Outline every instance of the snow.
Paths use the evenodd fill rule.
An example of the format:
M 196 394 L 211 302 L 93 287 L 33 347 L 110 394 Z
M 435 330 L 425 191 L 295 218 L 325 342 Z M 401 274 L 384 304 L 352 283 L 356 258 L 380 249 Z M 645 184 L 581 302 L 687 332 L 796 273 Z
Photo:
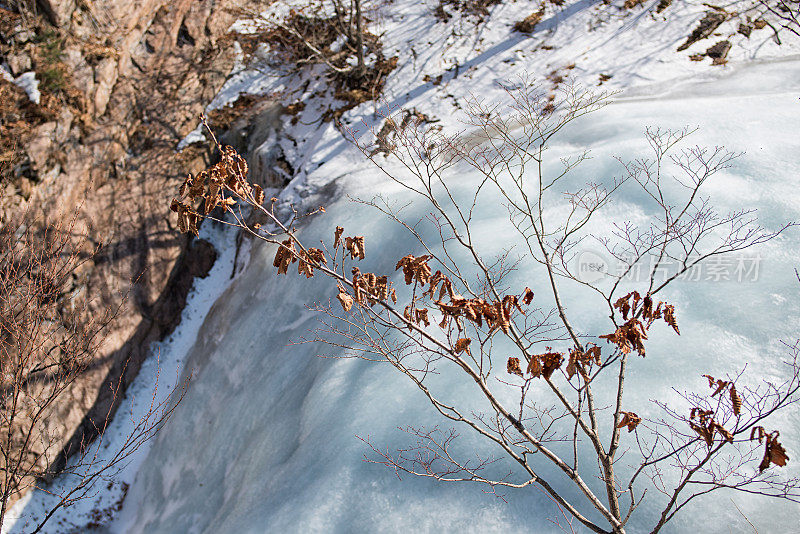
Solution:
M 22 74 L 15 79 L 14 83 L 24 90 L 27 94 L 29 98 L 33 103 L 38 104 L 40 103 L 41 94 L 38 88 L 39 83 L 34 72 L 30 71 Z
M 396 426 L 441 424 L 419 392 L 387 366 L 315 357 L 326 347 L 290 343 L 304 338 L 317 320 L 304 306 L 332 296 L 323 280 L 274 276 L 271 246 L 252 246 L 248 263 L 230 284 L 233 236 L 217 233 L 215 242 L 223 254 L 208 279 L 198 281 L 180 327 L 160 348 L 162 376 L 192 373 L 190 391 L 157 439 L 135 457 L 117 480 L 131 484 L 124 507 L 109 528 L 109 532 L 399 532 L 403 531 L 554 532 L 558 510 L 537 490 L 505 492 L 505 501 L 484 494 L 479 487 L 396 477 L 393 471 L 362 461 L 367 449 L 355 436 L 368 437 L 380 447 L 394 449 L 411 442 Z M 464 129 L 459 111 L 470 94 L 499 104 L 509 100 L 499 84 L 530 75 L 542 80 L 554 71 L 581 85 L 597 86 L 601 74 L 613 76 L 599 88 L 619 92 L 611 105 L 572 124 L 552 145 L 553 158 L 590 147 L 593 156 L 576 171 L 587 180 L 621 174 L 615 155 L 628 160 L 645 155 L 644 127 L 699 126 L 690 143 L 746 152 L 709 187 L 719 209 L 758 208 L 761 222 L 770 229 L 800 218 L 800 153 L 796 146 L 800 104 L 800 41 L 787 36 L 779 47 L 768 29 L 753 32 L 749 41 L 724 24 L 718 31 L 734 43 L 727 66 L 717 67 L 687 59 L 724 37 L 704 39 L 683 52 L 674 51 L 707 9 L 700 1 L 674 2 L 662 15 L 651 15 L 653 2 L 629 12 L 592 0 L 568 1 L 560 11 L 550 12 L 530 37 L 509 31 L 512 24 L 532 11 L 530 2 L 503 2 L 493 8 L 489 23 L 477 27 L 456 17 L 447 24 L 435 22 L 432 3 L 397 0 L 377 11 L 374 33 L 383 33 L 384 55 L 400 55 L 399 68 L 389 76 L 381 103 L 365 103 L 342 116 L 362 143 L 369 139 L 368 127 L 381 127 L 377 109 L 415 108 L 437 120 L 447 133 Z M 768 376 L 780 377 L 781 339 L 792 340 L 800 333 L 800 306 L 792 296 L 799 290 L 793 269 L 800 264 L 800 235 L 794 229 L 758 249 L 760 271 L 757 280 L 738 282 L 689 281 L 673 287 L 668 296 L 681 312 L 682 336 L 655 334 L 648 347 L 649 357 L 633 366 L 629 401 L 647 416 L 651 398 L 677 402 L 672 384 L 692 389 L 704 386 L 700 375 L 736 372 L 745 361 Z M 331 97 L 312 96 L 324 86 L 317 70 L 305 77 L 270 75 L 241 68 L 230 79 L 208 109 L 224 106 L 242 93 L 282 93 L 285 103 L 308 102 L 295 126 L 286 118 L 280 146 L 299 173 L 280 197 L 282 203 L 326 204 L 326 215 L 314 218 L 301 232 L 302 241 L 327 240 L 336 224 L 367 236 L 368 270 L 391 272 L 398 257 L 419 251 L 408 235 L 374 211 L 349 201 L 344 194 L 368 199 L 378 192 L 402 204 L 413 199 L 381 175 L 331 124 L 318 122 Z M 700 500 L 705 532 L 745 531 L 749 527 L 730 500 L 764 533 L 780 533 L 795 530 L 800 506 L 730 493 Z M 514 244 L 502 227 L 505 210 L 481 212 L 482 239 L 498 248 Z M 78 527 L 94 507 L 103 508 L 119 499 L 118 487 L 64 512 L 58 518 Z M 570 288 L 564 295 L 585 331 L 599 327 L 599 319 L 581 291 Z M 800 447 L 800 426 L 796 410 L 780 417 L 781 439 L 792 457 Z M 454 401 L 472 403 L 476 393 L 458 377 L 442 376 L 434 383 Z M 636 194 L 623 193 L 615 216 L 645 219 L 654 214 Z M 30 520 L 48 506 L 41 491 L 11 511 Z M 629 531 L 639 532 L 652 522 L 657 495 L 637 512 Z M 154 372 L 152 359 L 129 396 L 149 399 Z M 458 450 L 487 452 L 487 446 L 464 430 Z M 694 532 L 698 528 L 689 514 L 679 515 L 669 532 Z M 451 177 L 468 191 L 476 176 L 460 167 Z M 119 416 L 108 434 L 111 443 L 126 431 Z M 425 216 L 425 207 L 412 204 L 407 215 L 413 220 Z M 536 289 L 536 276 L 517 280 Z M 562 480 L 555 485 L 571 496 L 571 486 Z M 332 187 L 338 192 L 331 199 L 320 197 Z M 423 80 L 443 76 L 439 85 Z M 798 473 L 792 462 L 783 471 Z M 559 479 L 546 467 L 541 474 Z
M 0 66 L 0 76 L 1 76 L 8 81 L 13 83 L 25 91 L 31 101 L 35 104 L 39 104 L 41 96 L 41 94 L 38 88 L 39 83 L 36 77 L 35 72 L 31 71 L 24 73 L 15 78 L 13 76 L 7 69 L 5 66 Z
M 181 151 L 192 144 L 197 143 L 207 143 L 208 141 L 204 133 L 205 129 L 204 125 L 200 124 L 180 141 L 176 148 L 177 151 Z

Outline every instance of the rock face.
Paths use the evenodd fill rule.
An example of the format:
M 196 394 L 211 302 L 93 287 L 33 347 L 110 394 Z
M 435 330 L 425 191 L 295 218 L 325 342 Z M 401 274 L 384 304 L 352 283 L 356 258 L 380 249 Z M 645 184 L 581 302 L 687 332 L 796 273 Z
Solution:
M 185 172 L 196 172 L 210 163 L 208 149 L 192 147 L 175 154 L 176 143 L 196 126 L 199 115 L 221 87 L 233 66 L 232 45 L 224 36 L 234 17 L 230 12 L 234 0 L 84 0 L 39 0 L 38 4 L 57 36 L 59 64 L 68 77 L 68 89 L 61 89 L 60 104 L 32 111 L 19 134 L 23 160 L 14 162 L 14 174 L 2 207 L 5 213 L 25 208 L 51 222 L 79 212 L 79 227 L 105 246 L 75 284 L 93 298 L 91 305 L 98 311 L 121 307 L 97 361 L 64 398 L 64 404 L 44 426 L 60 445 L 40 460 L 58 465 L 84 441 L 93 437 L 119 399 L 112 398 L 110 384 L 127 384 L 135 377 L 151 343 L 163 337 L 175 327 L 194 276 L 204 276 L 213 264 L 214 248 L 202 241 L 190 242 L 176 231 L 167 205 Z M 42 46 L 35 33 L 6 11 L 0 14 L 0 42 L 12 44 L 4 53 L 13 69 L 42 68 Z

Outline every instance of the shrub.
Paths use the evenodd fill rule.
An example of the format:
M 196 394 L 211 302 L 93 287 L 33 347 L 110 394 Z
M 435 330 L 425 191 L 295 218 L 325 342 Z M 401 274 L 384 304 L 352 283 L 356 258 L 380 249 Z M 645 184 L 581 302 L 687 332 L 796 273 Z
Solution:
M 651 531 L 657 532 L 698 496 L 724 488 L 797 500 L 800 480 L 777 477 L 772 470 L 789 460 L 770 419 L 777 412 L 797 403 L 800 386 L 800 344 L 788 346 L 788 375 L 784 382 L 750 386 L 736 369 L 723 378 L 706 375 L 708 390 L 681 394 L 687 411 L 659 401 L 660 415 L 648 419 L 626 396 L 631 370 L 646 353 L 650 329 L 661 328 L 680 336 L 679 311 L 663 297 L 663 290 L 682 274 L 710 258 L 742 250 L 775 238 L 783 229 L 767 231 L 750 218 L 750 210 L 719 214 L 702 193 L 707 182 L 737 156 L 722 149 L 678 148 L 690 131 L 647 130 L 652 156 L 626 164 L 626 176 L 603 184 L 591 183 L 563 192 L 565 177 L 587 157 L 586 153 L 564 160 L 559 171 L 544 170 L 545 148 L 568 123 L 603 106 L 607 97 L 569 88 L 553 103 L 533 84 L 507 89 L 512 100 L 508 116 L 474 99 L 467 110 L 468 134 L 448 136 L 421 120 L 386 117 L 393 139 L 384 131 L 384 151 L 360 144 L 361 151 L 392 179 L 419 197 L 429 209 L 436 242 L 426 242 L 416 222 L 404 220 L 388 203 L 365 201 L 399 223 L 419 242 L 424 254 L 398 256 L 396 270 L 403 273 L 396 283 L 388 272 L 362 272 L 358 263 L 367 256 L 368 240 L 337 226 L 321 249 L 302 243 L 295 229 L 297 211 L 288 222 L 275 214 L 275 198 L 265 205 L 264 191 L 247 181 L 247 163 L 229 147 L 221 147 L 222 161 L 198 176 L 188 176 L 172 205 L 183 231 L 197 232 L 197 223 L 219 206 L 233 215 L 228 223 L 277 246 L 274 262 L 278 276 L 295 267 L 301 276 L 327 276 L 338 303 L 313 306 L 325 319 L 312 340 L 345 349 L 349 356 L 388 363 L 414 384 L 442 417 L 480 436 L 516 465 L 516 476 L 493 477 L 487 468 L 492 458 L 459 457 L 452 446 L 457 432 L 408 428 L 416 444 L 393 452 L 365 440 L 377 456 L 373 461 L 398 471 L 449 482 L 472 481 L 497 489 L 537 487 L 554 501 L 571 527 L 574 521 L 591 531 L 621 533 L 650 488 L 667 496 Z M 639 225 L 629 221 L 599 240 L 625 267 L 620 273 L 603 273 L 601 282 L 580 277 L 571 261 L 589 223 L 628 186 L 636 188 L 662 215 Z M 547 290 L 538 296 L 528 287 L 516 287 L 510 276 L 518 263 L 508 252 L 489 254 L 477 237 L 476 209 L 508 210 L 508 232 L 520 238 L 526 267 L 538 265 Z M 589 335 L 578 330 L 561 294 L 568 284 L 580 284 L 599 296 L 598 316 L 608 318 L 607 329 Z M 447 391 L 437 389 L 430 376 L 443 373 L 463 377 L 483 402 L 485 413 L 449 400 Z M 479 177 L 479 187 L 465 197 L 456 194 L 446 172 L 457 164 L 468 165 Z M 637 290 L 622 290 L 622 278 L 644 260 L 655 263 Z M 237 203 L 262 212 L 271 226 L 248 226 Z M 560 491 L 541 468 L 554 467 L 577 491 Z M 662 281 L 657 274 L 666 261 L 674 262 L 677 270 Z M 563 194 L 568 201 L 560 214 L 550 209 Z M 380 154 L 388 153 L 402 164 L 391 168 Z M 481 196 L 490 188 L 506 206 Z M 631 469 L 620 467 L 623 453 Z

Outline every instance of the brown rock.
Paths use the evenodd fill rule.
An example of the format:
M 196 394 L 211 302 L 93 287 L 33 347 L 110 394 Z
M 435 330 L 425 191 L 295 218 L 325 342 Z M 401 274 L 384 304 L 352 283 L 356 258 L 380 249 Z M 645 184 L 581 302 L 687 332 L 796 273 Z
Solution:
M 117 79 L 117 60 L 113 58 L 103 58 L 94 69 L 95 73 L 94 79 L 96 86 L 94 96 L 94 108 L 96 117 L 100 117 L 105 113 L 107 105 L 109 101 L 113 87 Z
M 11 73 L 15 77 L 32 69 L 32 64 L 31 57 L 25 53 L 12 53 L 7 56 L 6 60 Z
M 93 438 L 118 401 L 109 386 L 121 381 L 124 387 L 135 377 L 152 343 L 175 328 L 194 276 L 205 276 L 217 255 L 211 245 L 201 240 L 189 241 L 175 231 L 166 200 L 189 167 L 205 167 L 209 159 L 206 149 L 192 148 L 190 161 L 174 153 L 177 142 L 197 125 L 197 118 L 221 87 L 234 63 L 229 41 L 220 38 L 233 21 L 232 0 L 107 0 L 100 11 L 85 1 L 77 11 L 74 0 L 43 0 L 40 5 L 68 38 L 61 58 L 83 100 L 66 105 L 31 130 L 30 138 L 23 145 L 36 179 L 20 183 L 31 202 L 15 195 L 17 204 L 0 206 L 0 213 L 7 214 L 26 204 L 48 220 L 57 220 L 79 211 L 78 229 L 86 230 L 94 241 L 105 244 L 98 257 L 75 274 L 71 291 L 89 296 L 94 313 L 122 306 L 103 347 L 92 366 L 69 391 L 35 432 L 47 438 L 48 447 L 31 451 L 30 462 L 58 466 L 85 440 Z M 96 54 L 97 42 L 119 54 Z M 69 35 L 92 37 L 93 47 Z M 153 49 L 138 44 L 147 41 Z M 91 26 L 84 22 L 91 15 Z
M 54 141 L 60 145 L 66 143 L 70 136 L 72 123 L 73 125 L 74 113 L 67 107 L 63 107 L 56 122 L 56 127 L 54 133 Z
M 712 63 L 715 65 L 720 65 L 726 63 L 726 57 L 731 48 L 731 44 L 729 40 L 725 40 L 717 43 L 711 47 L 707 49 L 706 54 L 708 57 L 712 58 Z
M 38 0 L 38 4 L 43 10 L 47 17 L 54 26 L 59 27 L 66 25 L 71 20 L 72 14 L 76 7 L 76 3 L 75 0 Z
M 718 11 L 708 11 L 702 20 L 701 19 L 697 26 L 687 38 L 687 40 L 676 50 L 682 51 L 688 48 L 696 42 L 709 36 L 725 21 L 727 17 L 725 13 Z
M 62 55 L 61 59 L 70 75 L 72 84 L 83 96 L 85 102 L 92 102 L 95 89 L 94 74 L 93 68 L 87 63 L 79 46 L 75 45 L 71 45 L 66 47 Z M 93 118 L 94 114 L 94 106 L 92 105 L 86 110 Z
M 34 171 L 38 173 L 45 173 L 53 151 L 53 143 L 57 125 L 53 120 L 52 122 L 47 122 L 36 127 L 32 133 L 31 138 L 26 147 L 26 151 L 32 163 Z

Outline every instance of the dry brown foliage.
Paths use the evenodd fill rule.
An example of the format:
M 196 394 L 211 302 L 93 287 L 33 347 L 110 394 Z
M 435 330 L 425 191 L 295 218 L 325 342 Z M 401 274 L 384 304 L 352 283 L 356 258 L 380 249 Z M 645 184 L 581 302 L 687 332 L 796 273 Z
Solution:
M 626 0 L 624 6 L 627 9 L 632 9 L 637 6 L 642 4 L 646 1 L 644 0 Z
M 543 19 L 545 12 L 545 7 L 544 3 L 539 10 L 529 15 L 524 19 L 515 23 L 514 30 L 523 33 L 532 33 L 539 22 Z
M 585 380 L 591 370 L 593 365 L 602 366 L 601 348 L 595 345 L 585 347 L 585 350 L 575 349 L 575 348 L 570 351 L 568 364 L 566 369 L 567 379 L 571 380 L 577 371 L 580 373 L 582 378 Z
M 713 415 L 713 410 L 706 410 L 696 407 L 691 409 L 690 414 L 689 426 L 703 438 L 709 449 L 713 446 L 715 433 L 721 434 L 722 438 L 731 443 L 733 442 L 734 436 L 721 425 L 714 420 Z M 693 421 L 697 418 L 697 422 Z
M 750 439 L 758 439 L 759 444 L 766 438 L 766 443 L 764 456 L 759 466 L 759 470 L 762 472 L 768 468 L 772 464 L 783 467 L 789 459 L 783 446 L 778 442 L 779 432 L 775 431 L 771 433 L 767 433 L 762 426 L 757 426 L 752 429 Z
M 519 358 L 514 357 L 510 357 L 507 362 L 507 372 L 510 374 L 514 374 L 520 376 L 524 376 L 522 371 L 520 367 L 520 362 Z
M 632 432 L 638 425 L 641 421 L 641 419 L 636 413 L 622 411 L 619 413 L 623 416 L 620 422 L 618 423 L 617 428 L 627 427 L 628 432 Z
M 528 363 L 527 372 L 534 378 L 542 377 L 549 380 L 556 369 L 560 368 L 564 360 L 563 354 L 558 352 L 547 352 L 545 353 L 532 355 Z
M 453 16 L 448 9 L 457 13 L 463 17 L 468 17 L 478 23 L 484 22 L 490 13 L 490 8 L 501 3 L 501 0 L 439 0 L 439 2 L 434 10 L 434 14 L 440 21 L 445 22 L 449 21 Z
M 217 164 L 195 176 L 188 175 L 179 189 L 179 198 L 174 198 L 169 208 L 178 215 L 178 225 L 181 232 L 188 232 L 198 236 L 198 224 L 202 217 L 200 213 L 207 216 L 218 206 L 228 212 L 238 199 L 230 194 L 237 195 L 241 198 L 248 198 L 260 205 L 265 201 L 265 195 L 262 187 L 237 178 L 241 175 L 247 175 L 247 162 L 231 147 L 225 147 L 221 154 L 221 159 Z

